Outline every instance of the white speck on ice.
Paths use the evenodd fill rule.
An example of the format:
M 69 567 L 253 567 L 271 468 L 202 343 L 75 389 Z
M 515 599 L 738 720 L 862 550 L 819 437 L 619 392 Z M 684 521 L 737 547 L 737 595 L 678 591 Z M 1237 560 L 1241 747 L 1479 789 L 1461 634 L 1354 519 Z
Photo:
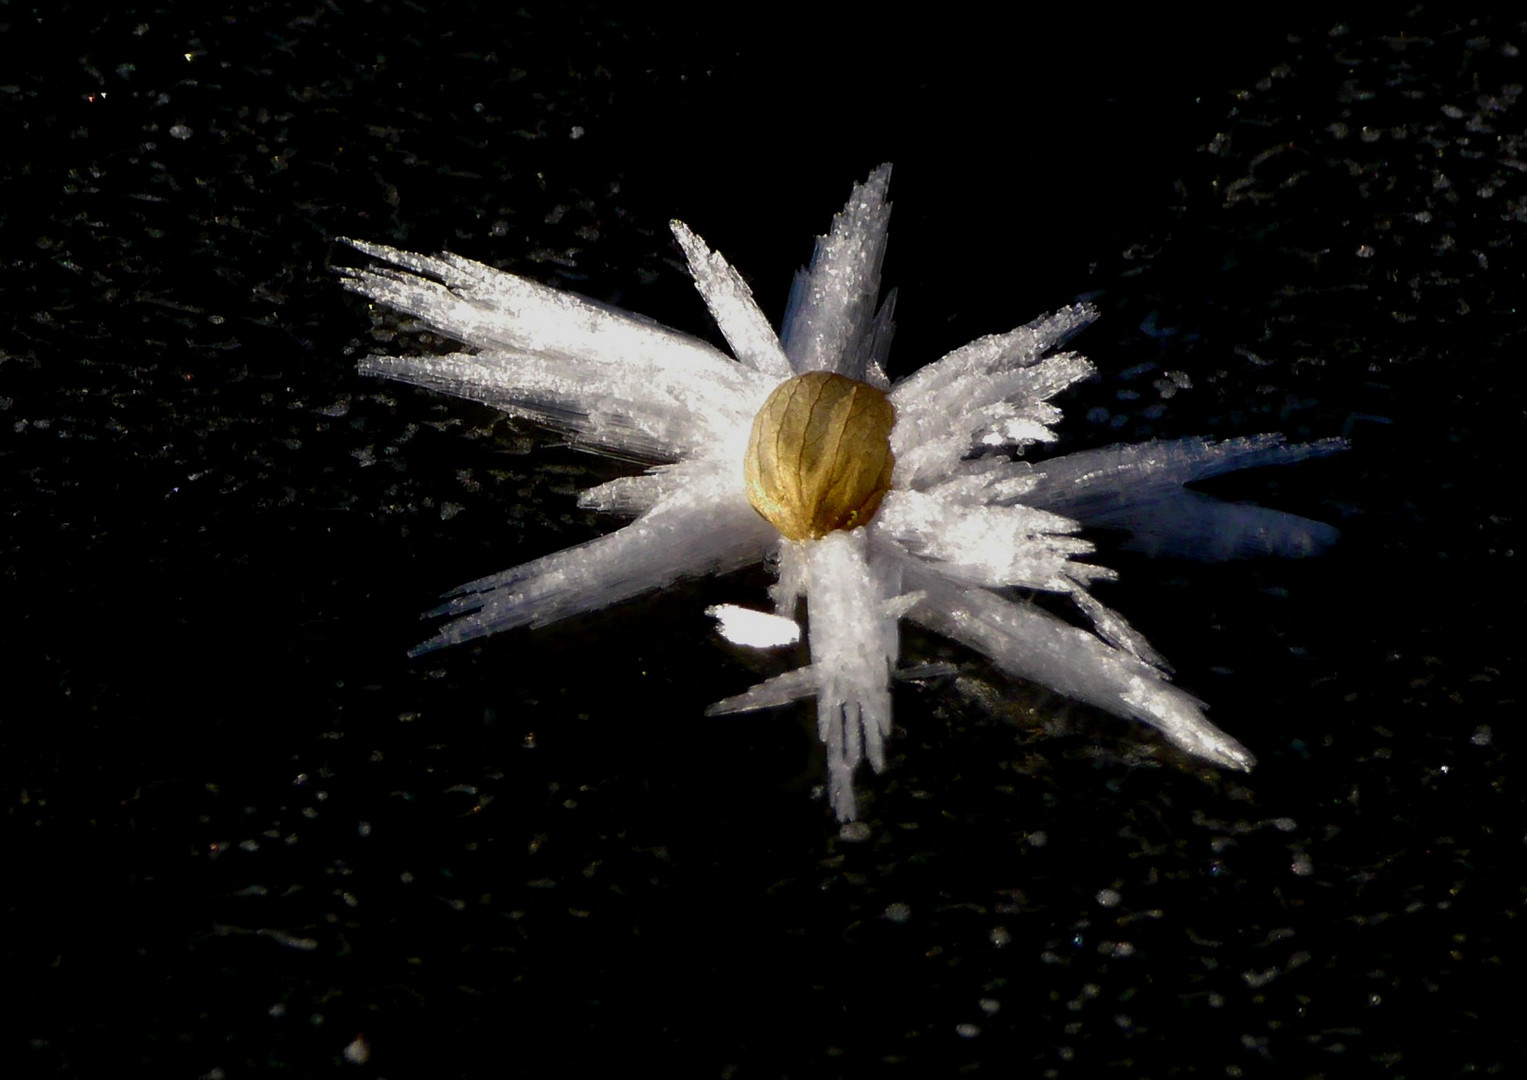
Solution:
M 724 603 L 707 609 L 706 614 L 718 619 L 718 632 L 725 638 L 735 644 L 759 648 L 771 648 L 796 644 L 800 639 L 800 626 L 794 620 L 770 613 Z
M 343 1056 L 345 1060 L 353 1064 L 360 1065 L 366 1064 L 370 1058 L 370 1044 L 364 1035 L 358 1035 L 343 1049 Z

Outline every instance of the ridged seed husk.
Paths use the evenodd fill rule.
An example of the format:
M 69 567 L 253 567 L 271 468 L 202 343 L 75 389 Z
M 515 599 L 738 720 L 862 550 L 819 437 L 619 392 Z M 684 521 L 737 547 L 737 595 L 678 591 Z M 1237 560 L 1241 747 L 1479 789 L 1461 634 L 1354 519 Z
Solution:
M 889 440 L 895 417 L 894 408 L 883 392 L 865 383 L 829 372 L 811 372 L 783 382 L 770 396 L 754 420 L 745 463 L 746 490 L 753 507 L 783 535 L 793 540 L 817 539 L 835 530 L 851 530 L 870 521 L 891 485 L 894 459 Z

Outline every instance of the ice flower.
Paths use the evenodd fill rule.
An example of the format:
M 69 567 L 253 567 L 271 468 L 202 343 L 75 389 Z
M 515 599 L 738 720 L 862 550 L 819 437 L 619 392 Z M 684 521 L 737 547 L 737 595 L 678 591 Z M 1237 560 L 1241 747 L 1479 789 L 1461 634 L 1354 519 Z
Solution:
M 898 658 L 898 621 L 904 617 L 984 654 L 1003 672 L 1154 727 L 1182 749 L 1222 766 L 1248 770 L 1255 760 L 1241 744 L 1205 720 L 1200 703 L 1171 684 L 1165 662 L 1125 620 L 1090 595 L 1090 583 L 1113 577 L 1078 533 L 1083 523 L 1122 529 L 1150 549 L 1209 557 L 1317 551 L 1335 537 L 1329 526 L 1262 508 L 1223 504 L 1183 485 L 1237 468 L 1290 462 L 1340 449 L 1340 439 L 1288 447 L 1278 434 L 1228 440 L 1183 439 L 1104 448 L 1033 462 L 1021 456 L 1031 444 L 1054 441 L 1055 394 L 1094 372 L 1088 361 L 1064 345 L 1098 316 L 1091 304 L 1076 303 L 1011 331 L 978 339 L 892 385 L 885 374 L 894 292 L 880 304 L 880 268 L 887 235 L 889 165 L 858 185 L 796 280 L 777 336 L 742 278 L 683 223 L 671 226 L 698 289 L 733 354 L 631 314 L 448 254 L 427 256 L 357 241 L 349 243 L 391 268 L 345 270 L 347 288 L 418 319 L 471 350 L 442 356 L 368 356 L 359 370 L 483 403 L 563 433 L 573 445 L 653 466 L 583 492 L 579 504 L 635 519 L 603 537 L 457 587 L 430 615 L 450 618 L 414 655 L 515 627 L 545 625 L 701 574 L 723 573 L 765 560 L 776 570 L 772 618 L 758 612 L 762 645 L 791 638 L 774 632 L 805 603 L 811 661 L 712 706 L 711 714 L 753 711 L 813 696 L 828 762 L 830 801 L 840 820 L 857 816 L 853 776 L 862 759 L 884 768 Z M 1070 598 L 1086 630 L 1026 598 L 1036 591 Z M 732 607 L 725 628 L 743 625 Z

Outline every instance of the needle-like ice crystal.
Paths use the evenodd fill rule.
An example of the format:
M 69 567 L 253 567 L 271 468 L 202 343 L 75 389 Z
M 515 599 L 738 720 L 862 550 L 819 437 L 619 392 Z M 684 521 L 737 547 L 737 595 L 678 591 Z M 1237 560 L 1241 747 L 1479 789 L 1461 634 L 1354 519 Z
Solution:
M 771 596 L 777 617 L 794 619 L 798 598 L 806 598 L 811 661 L 711 707 L 711 714 L 739 712 L 815 696 L 820 734 L 828 752 L 830 798 L 840 820 L 857 816 L 853 774 L 863 758 L 883 769 L 902 617 L 985 653 L 1000 670 L 1156 728 L 1180 748 L 1222 766 L 1249 770 L 1254 756 L 1204 718 L 1201 704 L 1170 683 L 1165 662 L 1124 619 L 1091 596 L 1088 585 L 1112 572 L 1085 559 L 1094 546 L 1077 535 L 1082 523 L 1124 529 L 1141 549 L 1208 558 L 1315 552 L 1335 539 L 1332 527 L 1274 510 L 1222 503 L 1183 485 L 1225 471 L 1323 456 L 1344 447 L 1340 439 L 1288 447 L 1277 434 L 1217 442 L 1197 438 L 1108 447 L 1032 463 L 1020 457 L 1030 443 L 1051 441 L 1060 412 L 1049 399 L 1094 370 L 1065 344 L 1098 316 L 1092 305 L 1075 304 L 1009 332 L 978 339 L 892 386 L 884 375 L 893 296 L 876 306 L 888 218 L 888 164 L 857 186 L 793 286 L 782 329 L 776 336 L 741 276 L 681 222 L 672 225 L 695 282 L 735 357 L 651 321 L 452 255 L 427 256 L 350 240 L 386 267 L 343 271 L 347 288 L 413 316 L 473 350 L 444 356 L 368 356 L 360 371 L 452 394 L 541 423 L 589 450 L 656 463 L 647 473 L 599 485 L 581 495 L 582 505 L 634 517 L 630 525 L 595 540 L 458 587 L 431 614 L 450 618 L 415 654 L 515 627 L 544 625 L 695 576 L 768 561 L 779 575 Z M 749 503 L 744 464 L 756 415 L 781 383 L 809 372 L 831 373 L 871 385 L 894 407 L 892 483 L 872 515 L 815 538 L 784 537 Z M 1067 595 L 1093 630 L 1072 625 L 1014 593 L 1015 588 Z M 792 426 L 819 440 L 838 437 L 820 415 Z M 737 609 L 725 610 L 729 638 L 747 641 Z M 771 452 L 798 463 L 803 448 L 770 443 Z M 789 639 L 776 629 L 761 636 L 760 648 Z

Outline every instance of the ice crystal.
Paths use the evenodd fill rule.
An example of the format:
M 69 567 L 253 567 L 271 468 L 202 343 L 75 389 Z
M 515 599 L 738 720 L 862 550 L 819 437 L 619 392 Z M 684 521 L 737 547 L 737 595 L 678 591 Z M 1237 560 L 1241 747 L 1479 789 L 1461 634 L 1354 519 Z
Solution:
M 583 492 L 581 505 L 636 519 L 598 539 L 455 588 L 431 614 L 450 618 L 414 655 L 515 627 L 547 625 L 697 575 L 726 572 L 766 559 L 779 575 L 770 593 L 777 618 L 791 619 L 805 597 L 811 661 L 710 707 L 712 715 L 759 709 L 814 695 L 833 808 L 843 821 L 857 816 L 853 774 L 863 759 L 882 770 L 891 723 L 891 680 L 898 664 L 898 621 L 904 617 L 986 654 L 1000 670 L 1158 729 L 1177 746 L 1221 766 L 1248 770 L 1255 761 L 1246 748 L 1205 720 L 1200 703 L 1171 684 L 1165 662 L 1125 620 L 1090 595 L 1089 583 L 1115 575 L 1085 558 L 1094 546 L 1077 535 L 1083 524 L 1125 529 L 1143 549 L 1215 558 L 1257 553 L 1296 555 L 1320 549 L 1335 537 L 1331 527 L 1274 510 L 1220 503 L 1183 485 L 1233 469 L 1294 461 L 1336 451 L 1341 439 L 1289 447 L 1278 434 L 1219 442 L 1196 438 L 1103 448 L 1030 463 L 1021 456 L 1030 444 L 1054 441 L 1055 394 L 1094 372 L 1087 360 L 1064 345 L 1098 316 L 1091 304 L 1074 304 L 1006 333 L 983 337 L 891 385 L 885 374 L 894 294 L 877 304 L 889 213 L 887 165 L 858 185 L 796 281 L 777 337 L 741 276 L 680 221 L 672 225 L 695 282 L 733 355 L 650 321 L 450 254 L 427 256 L 354 240 L 353 247 L 389 266 L 344 271 L 349 289 L 413 316 L 472 350 L 441 356 L 370 356 L 359 370 L 474 400 L 558 430 L 575 446 L 655 465 Z M 868 523 L 798 540 L 784 537 L 750 505 L 743 466 L 755 417 L 778 386 L 807 372 L 834 373 L 881 390 L 894 408 L 892 485 Z M 1026 600 L 1025 590 L 1060 594 L 1072 600 L 1090 632 Z M 716 609 L 729 637 L 752 642 L 736 608 Z M 760 648 L 790 639 L 775 625 L 757 639 Z

